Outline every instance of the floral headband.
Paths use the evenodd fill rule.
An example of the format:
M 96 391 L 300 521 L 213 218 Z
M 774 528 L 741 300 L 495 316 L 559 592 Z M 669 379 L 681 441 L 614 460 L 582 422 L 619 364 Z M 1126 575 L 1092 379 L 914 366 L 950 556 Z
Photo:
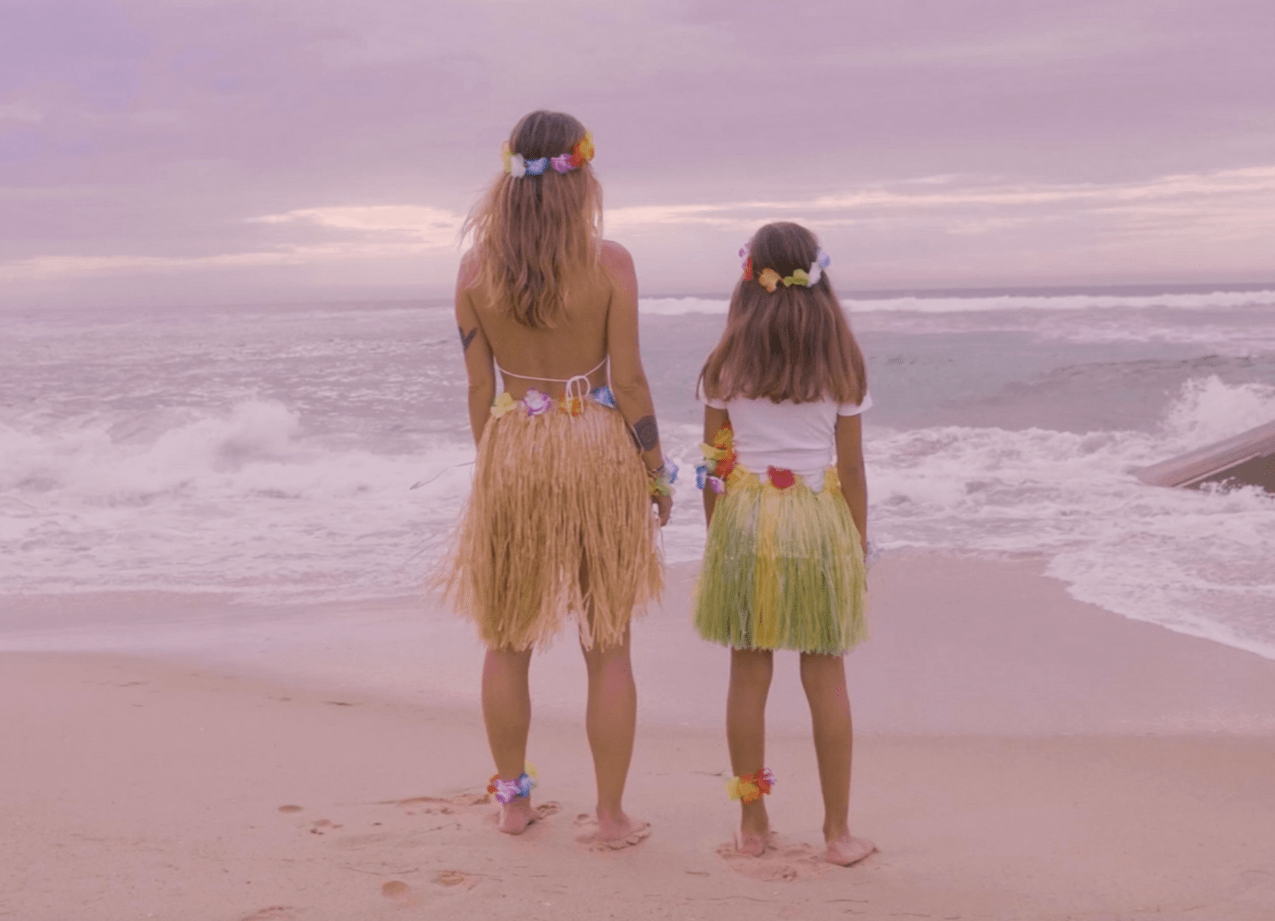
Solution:
M 503 143 L 501 153 L 504 164 L 504 172 L 514 178 L 521 178 L 525 176 L 540 176 L 551 166 L 560 174 L 564 174 L 579 167 L 593 159 L 595 151 L 591 134 L 587 132 L 583 138 L 577 142 L 570 153 L 552 157 L 544 157 L 528 160 L 522 154 L 512 153 L 508 142 Z
M 757 282 L 770 293 L 774 293 L 781 281 L 786 288 L 795 285 L 812 287 L 820 281 L 824 269 L 830 265 L 830 257 L 819 247 L 814 263 L 813 261 L 808 270 L 798 269 L 788 276 L 782 277 L 772 268 L 765 269 L 756 278 Z M 744 271 L 743 278 L 748 281 L 754 280 L 754 271 L 752 258 L 749 252 L 751 244 L 747 244 L 738 251 L 743 260 L 742 267 Z

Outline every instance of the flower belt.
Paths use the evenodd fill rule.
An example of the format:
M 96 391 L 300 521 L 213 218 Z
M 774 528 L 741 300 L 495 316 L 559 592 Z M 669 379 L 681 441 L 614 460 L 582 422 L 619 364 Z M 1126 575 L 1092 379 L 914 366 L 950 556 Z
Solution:
M 616 409 L 614 395 L 608 386 L 602 385 L 589 392 L 580 387 L 573 388 L 569 387 L 560 398 L 556 400 L 547 394 L 533 388 L 529 389 L 523 399 L 517 401 L 507 392 L 502 392 L 494 401 L 490 410 L 492 418 L 498 419 L 521 407 L 528 417 L 539 416 L 556 408 L 570 416 L 579 416 L 583 411 L 583 400 L 587 397 L 602 405 Z
M 702 444 L 701 449 L 705 462 L 697 467 L 697 489 L 711 488 L 717 494 L 725 492 L 727 479 L 737 466 L 737 459 L 733 444 L 733 430 L 729 422 L 715 434 L 711 443 Z M 768 466 L 767 475 L 770 485 L 778 489 L 787 489 L 799 482 L 799 477 L 791 469 Z

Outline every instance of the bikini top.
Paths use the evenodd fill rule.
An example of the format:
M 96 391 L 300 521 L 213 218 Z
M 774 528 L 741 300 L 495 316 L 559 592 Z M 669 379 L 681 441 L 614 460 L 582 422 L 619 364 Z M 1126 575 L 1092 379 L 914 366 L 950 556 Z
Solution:
M 551 383 L 559 383 L 564 385 L 564 397 L 568 398 L 575 397 L 583 398 L 589 395 L 591 390 L 589 377 L 606 365 L 609 359 L 609 355 L 603 358 L 595 367 L 582 374 L 575 375 L 567 379 L 558 379 L 540 376 L 531 376 L 516 374 L 500 367 L 493 357 L 493 364 L 503 377 L 510 377 L 524 380 Z

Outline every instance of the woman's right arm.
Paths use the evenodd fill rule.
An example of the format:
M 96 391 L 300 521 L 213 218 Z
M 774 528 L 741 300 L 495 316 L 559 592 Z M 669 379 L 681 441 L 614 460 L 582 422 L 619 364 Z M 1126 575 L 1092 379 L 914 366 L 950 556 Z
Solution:
M 619 410 L 632 431 L 648 471 L 655 471 L 664 463 L 664 459 L 649 386 L 640 357 L 637 299 L 637 281 L 631 257 L 623 247 L 610 241 L 603 241 L 601 255 L 602 263 L 616 283 L 618 295 L 613 298 L 607 320 L 607 347 L 611 365 L 611 386 Z M 671 506 L 671 497 L 660 496 L 655 499 L 662 524 L 667 522 Z
M 486 424 L 490 417 L 490 409 L 495 396 L 495 378 L 492 351 L 479 322 L 478 315 L 470 299 L 469 295 L 478 272 L 477 262 L 470 250 L 462 259 L 458 273 L 455 294 L 455 311 L 468 379 L 468 406 L 471 428 L 475 444 L 479 443 Z

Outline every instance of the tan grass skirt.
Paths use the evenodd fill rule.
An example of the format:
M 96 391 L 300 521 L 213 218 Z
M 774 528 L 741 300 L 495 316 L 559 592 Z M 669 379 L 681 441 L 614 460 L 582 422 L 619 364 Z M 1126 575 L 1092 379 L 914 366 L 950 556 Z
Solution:
M 566 624 L 574 624 L 585 647 L 621 643 L 633 614 L 662 591 L 662 571 L 656 544 L 657 530 L 645 470 L 620 412 L 586 399 L 581 414 L 573 417 L 557 407 L 536 417 L 517 410 L 489 420 L 479 445 L 472 491 L 460 523 L 458 540 L 442 572 L 445 591 L 458 610 L 477 624 L 482 641 L 490 648 L 521 650 L 547 647 Z

